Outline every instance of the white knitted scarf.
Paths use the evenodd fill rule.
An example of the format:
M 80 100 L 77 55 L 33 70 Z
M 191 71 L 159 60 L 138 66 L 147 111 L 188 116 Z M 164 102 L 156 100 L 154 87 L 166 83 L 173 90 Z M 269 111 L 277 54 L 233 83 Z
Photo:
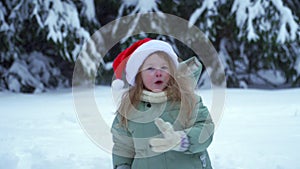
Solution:
M 156 93 L 144 90 L 143 90 L 141 98 L 142 101 L 153 103 L 161 103 L 167 101 L 168 98 L 167 97 L 166 92 L 158 92 Z

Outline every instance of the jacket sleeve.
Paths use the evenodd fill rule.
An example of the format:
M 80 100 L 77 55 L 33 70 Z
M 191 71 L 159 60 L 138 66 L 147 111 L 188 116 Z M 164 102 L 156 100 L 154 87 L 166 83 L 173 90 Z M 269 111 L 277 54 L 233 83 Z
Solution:
M 134 149 L 133 140 L 130 133 L 127 129 L 127 128 L 121 125 L 120 122 L 120 115 L 118 114 L 115 118 L 113 122 L 111 130 L 113 139 L 113 143 L 114 143 L 112 151 L 112 157 L 114 169 L 115 169 L 120 166 L 124 165 L 131 166 L 135 153 Z
M 203 105 L 201 97 L 197 96 L 198 98 L 198 102 L 196 106 L 196 108 L 194 112 L 191 116 L 189 122 L 190 120 L 190 128 L 188 128 L 184 130 L 188 136 L 190 145 L 188 149 L 185 153 L 191 154 L 205 151 L 208 148 L 212 141 L 214 132 L 214 124 L 212 120 L 208 110 L 206 106 Z

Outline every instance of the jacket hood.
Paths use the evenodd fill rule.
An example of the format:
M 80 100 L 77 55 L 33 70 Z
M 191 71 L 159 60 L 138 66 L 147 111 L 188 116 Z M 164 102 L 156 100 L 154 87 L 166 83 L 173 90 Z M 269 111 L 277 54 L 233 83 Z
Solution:
M 192 57 L 180 63 L 178 68 L 181 75 L 186 76 L 187 76 L 192 80 L 192 84 L 194 88 L 195 88 L 200 77 L 202 69 L 202 65 L 196 57 Z

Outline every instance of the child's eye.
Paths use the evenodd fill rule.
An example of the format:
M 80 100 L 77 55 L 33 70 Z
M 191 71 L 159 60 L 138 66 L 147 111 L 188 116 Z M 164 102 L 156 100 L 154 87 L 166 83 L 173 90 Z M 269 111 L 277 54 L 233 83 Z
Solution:
M 168 70 L 169 69 L 168 66 L 163 66 L 162 65 L 161 70 Z
M 154 71 L 156 69 L 152 67 L 149 67 L 144 70 L 149 71 Z

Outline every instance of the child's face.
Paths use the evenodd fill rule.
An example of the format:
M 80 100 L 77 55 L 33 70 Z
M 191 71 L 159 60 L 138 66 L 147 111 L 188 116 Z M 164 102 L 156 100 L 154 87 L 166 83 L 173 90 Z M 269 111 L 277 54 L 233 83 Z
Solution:
M 160 92 L 164 90 L 167 86 L 170 76 L 169 71 L 170 73 L 170 68 L 168 62 L 162 57 L 155 53 L 151 55 L 144 61 L 144 63 L 141 67 L 141 74 L 143 83 L 146 88 L 147 89 L 153 92 Z

